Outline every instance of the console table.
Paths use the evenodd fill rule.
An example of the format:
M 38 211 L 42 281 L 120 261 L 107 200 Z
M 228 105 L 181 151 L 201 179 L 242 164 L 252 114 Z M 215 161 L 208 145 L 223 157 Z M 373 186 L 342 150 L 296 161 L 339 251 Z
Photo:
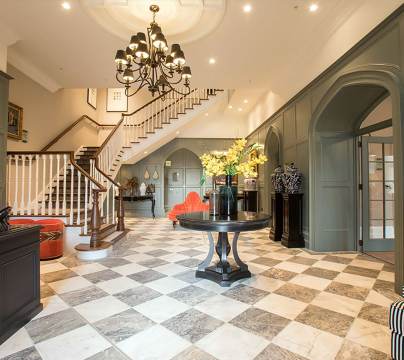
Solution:
M 148 195 L 128 196 L 123 196 L 122 199 L 124 201 L 130 201 L 134 202 L 139 201 L 151 201 L 151 212 L 154 220 L 155 216 L 155 199 L 154 194 L 146 194 Z M 117 200 L 120 198 L 116 197 Z
M 22 327 L 38 313 L 42 310 L 42 305 L 40 302 L 40 260 L 39 256 L 40 236 L 40 226 L 13 227 L 8 231 L 0 233 L 0 344 Z
M 197 212 L 178 216 L 178 220 L 181 226 L 188 229 L 207 232 L 209 241 L 209 251 L 207 256 L 203 262 L 199 264 L 196 273 L 196 277 L 208 279 L 213 281 L 224 287 L 230 286 L 233 282 L 243 278 L 252 277 L 247 265 L 240 259 L 237 248 L 237 244 L 240 232 L 258 230 L 268 227 L 270 216 L 264 213 L 246 212 L 239 212 L 234 216 L 230 217 L 222 216 L 213 216 L 206 212 Z M 210 266 L 215 250 L 220 260 L 214 266 Z M 231 265 L 228 261 L 228 256 L 232 248 L 233 254 L 236 265 Z M 215 247 L 212 232 L 219 232 L 217 243 Z M 234 232 L 234 235 L 231 246 L 228 239 L 228 232 Z

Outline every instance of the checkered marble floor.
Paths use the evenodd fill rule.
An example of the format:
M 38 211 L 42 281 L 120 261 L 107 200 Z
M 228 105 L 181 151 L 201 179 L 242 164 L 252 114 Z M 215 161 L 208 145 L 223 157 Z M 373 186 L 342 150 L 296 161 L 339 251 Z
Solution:
M 197 279 L 194 275 L 195 267 L 207 254 L 208 242 L 206 234 L 178 229 L 174 231 L 170 222 L 165 219 L 129 219 L 126 224 L 132 231 L 115 245 L 113 253 L 109 258 L 94 262 L 80 262 L 74 256 L 41 263 L 41 292 L 44 309 L 40 314 L 0 347 L 0 358 L 10 359 L 109 360 L 133 359 L 140 360 L 210 360 L 351 359 L 389 359 L 390 335 L 387 325 L 388 305 L 397 298 L 393 290 L 393 266 L 360 254 L 312 254 L 300 249 L 288 249 L 268 240 L 268 230 L 241 234 L 239 242 L 240 258 L 249 264 L 253 277 L 233 284 L 230 288 L 223 288 L 210 281 Z

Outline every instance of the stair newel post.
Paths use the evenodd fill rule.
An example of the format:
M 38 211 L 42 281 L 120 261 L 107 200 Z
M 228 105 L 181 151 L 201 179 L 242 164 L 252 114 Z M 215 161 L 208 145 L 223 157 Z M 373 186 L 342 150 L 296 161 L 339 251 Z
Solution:
M 123 194 L 123 190 L 121 186 L 119 186 L 118 190 L 118 194 L 117 213 L 117 231 L 125 231 L 124 217 L 124 213 Z
M 101 225 L 101 218 L 99 206 L 99 189 L 93 189 L 93 198 L 91 220 L 91 230 L 90 247 L 93 248 L 97 247 L 97 246 L 99 242 L 98 236 L 99 238 L 99 232 Z

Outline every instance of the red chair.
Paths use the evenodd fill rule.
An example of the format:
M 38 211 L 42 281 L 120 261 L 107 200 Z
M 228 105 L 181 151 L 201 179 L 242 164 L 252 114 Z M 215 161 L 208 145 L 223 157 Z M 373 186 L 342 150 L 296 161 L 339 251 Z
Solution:
M 173 222 L 174 229 L 177 222 L 177 216 L 182 214 L 194 212 L 199 212 L 208 211 L 209 207 L 209 203 L 203 203 L 198 193 L 194 192 L 189 192 L 184 202 L 185 203 L 175 205 L 172 209 L 168 214 L 168 218 Z
M 48 219 L 36 220 L 25 218 L 20 219 L 13 219 L 9 221 L 10 225 L 24 226 L 25 225 L 38 225 L 42 226 L 40 230 L 40 260 L 45 260 L 54 259 L 63 256 L 64 234 L 64 224 L 62 220 L 56 219 Z

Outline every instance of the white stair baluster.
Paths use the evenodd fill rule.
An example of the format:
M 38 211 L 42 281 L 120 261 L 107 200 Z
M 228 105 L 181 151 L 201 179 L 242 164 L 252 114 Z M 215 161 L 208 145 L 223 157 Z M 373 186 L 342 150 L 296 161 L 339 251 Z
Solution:
M 37 155 L 35 157 L 35 195 L 34 214 L 37 215 L 38 215 L 39 189 L 39 165 L 40 157 L 41 156 Z
M 49 189 L 48 208 L 48 215 L 52 215 L 53 214 L 52 199 L 52 195 L 53 175 L 52 170 L 53 172 L 53 155 L 49 155 L 50 160 L 49 167 Z
M 43 154 L 45 155 L 42 155 L 43 166 L 42 177 L 42 199 L 41 210 L 41 214 L 44 215 L 46 214 L 46 169 L 47 155 Z
M 73 225 L 74 218 L 73 220 L 74 205 L 73 203 L 74 199 L 74 167 L 72 163 L 71 166 L 71 183 L 70 202 L 70 220 L 69 224 L 72 225 Z
M 56 174 L 56 196 L 55 213 L 57 215 L 59 215 L 59 181 L 60 163 L 60 154 L 57 154 L 56 157 L 57 161 Z
M 77 220 L 76 224 L 79 225 L 80 225 L 81 217 L 80 211 L 82 210 L 80 209 L 81 203 L 81 173 L 79 170 L 77 173 L 77 182 L 78 186 L 77 195 Z
M 25 213 L 25 188 L 27 185 L 25 177 L 25 155 L 22 155 L 21 158 L 22 169 L 21 180 L 21 190 L 20 209 L 20 215 L 24 215 Z
M 110 196 L 110 190 L 111 190 L 108 186 L 107 184 L 106 201 L 106 222 L 107 224 L 111 223 L 109 221 L 109 212 Z
M 28 177 L 28 191 L 27 212 L 28 215 L 31 215 L 32 211 L 31 200 L 31 196 L 32 170 L 32 155 L 28 155 L 29 162 L 29 166 L 28 171 L 29 172 Z
M 63 165 L 63 191 L 62 210 L 62 214 L 65 215 L 66 215 L 66 199 L 67 181 L 67 154 L 64 154 L 63 157 L 64 164 Z
M 16 155 L 14 156 L 15 166 L 15 184 L 14 199 L 13 212 L 14 214 L 18 214 L 18 191 L 19 183 L 18 162 L 19 159 L 18 155 Z

